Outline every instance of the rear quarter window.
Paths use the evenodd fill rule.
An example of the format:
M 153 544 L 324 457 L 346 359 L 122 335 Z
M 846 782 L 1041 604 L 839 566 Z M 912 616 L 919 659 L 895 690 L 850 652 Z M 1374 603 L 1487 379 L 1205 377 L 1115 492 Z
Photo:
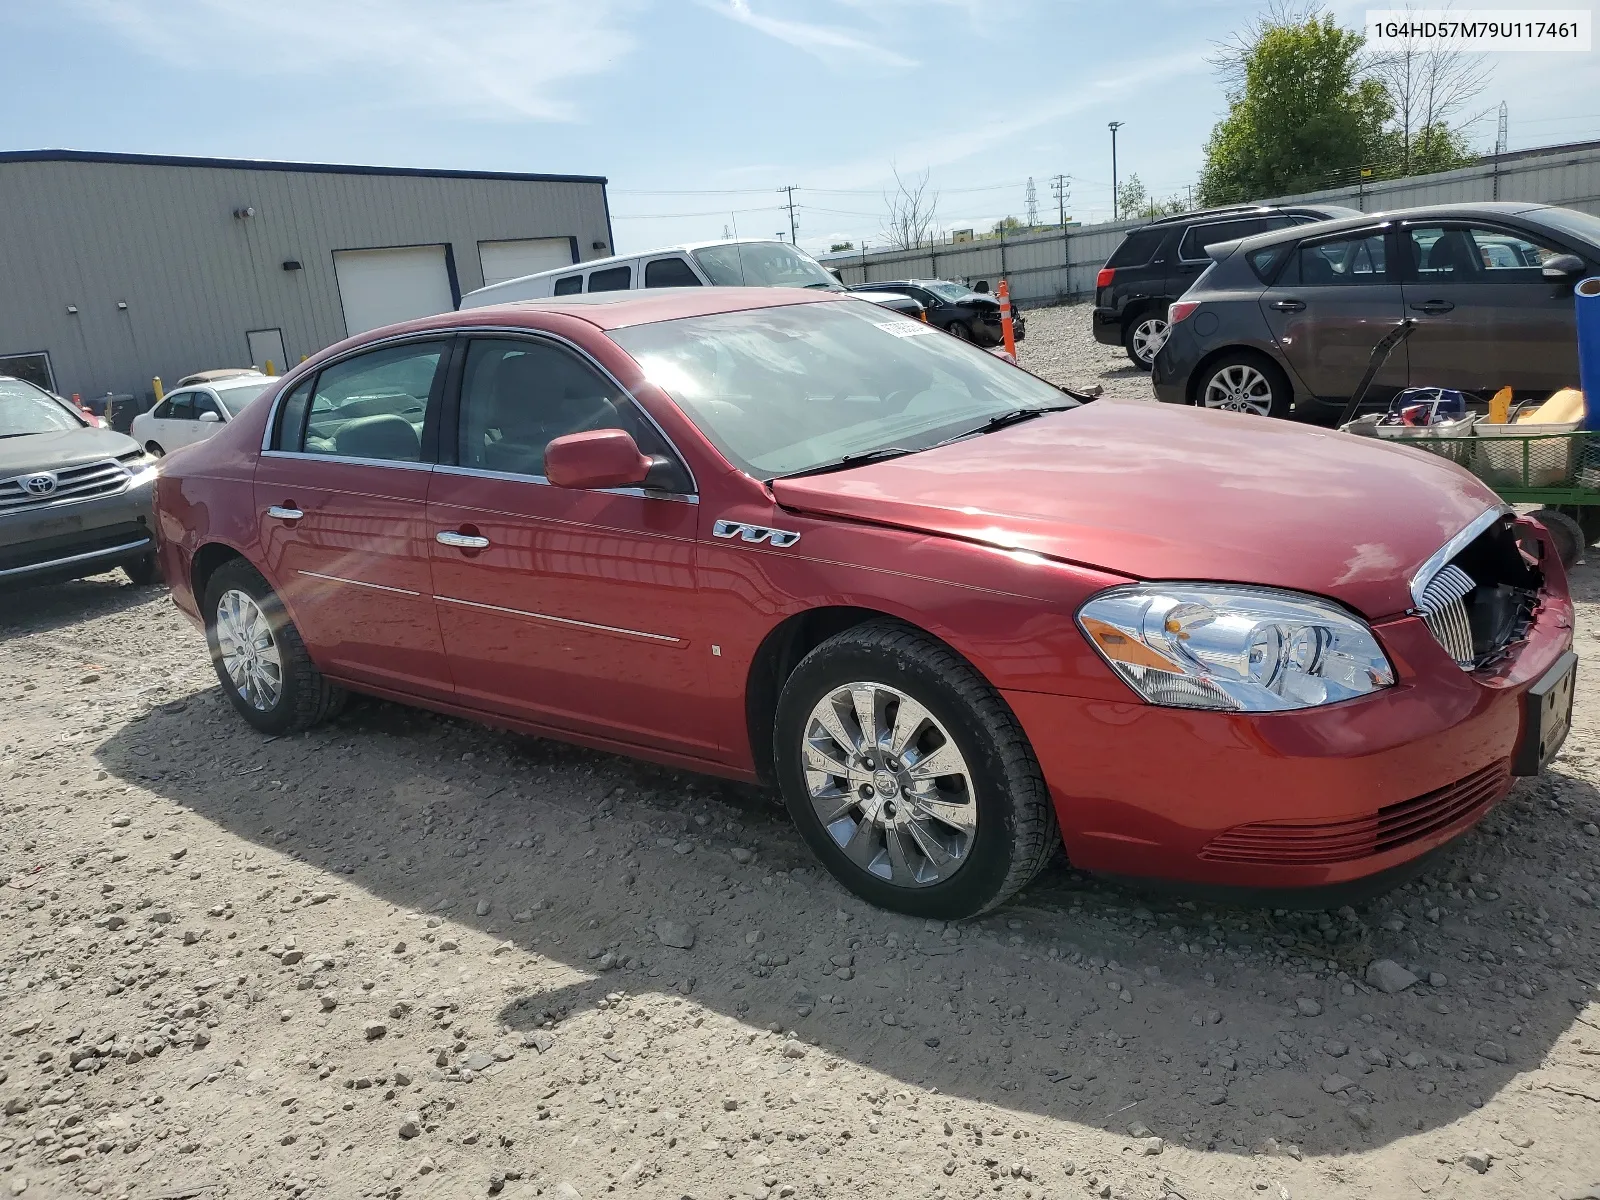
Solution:
M 1165 230 L 1160 228 L 1146 228 L 1132 231 L 1113 252 L 1105 265 L 1109 267 L 1122 267 L 1143 265 L 1151 261 L 1162 240 Z

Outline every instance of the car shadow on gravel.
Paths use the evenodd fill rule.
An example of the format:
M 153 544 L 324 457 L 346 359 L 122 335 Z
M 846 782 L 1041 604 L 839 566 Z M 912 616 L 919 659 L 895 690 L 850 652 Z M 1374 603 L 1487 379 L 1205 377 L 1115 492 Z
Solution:
M 84 579 L 30 587 L 0 587 L 0 643 L 23 636 L 49 632 L 131 609 L 149 600 L 160 585 L 135 586 L 119 571 Z
M 565 963 L 588 981 L 517 995 L 493 1016 L 505 1029 L 562 1031 L 562 1019 L 619 991 L 681 996 L 761 1030 L 793 1031 L 795 1052 L 850 1061 L 905 1082 L 1043 1117 L 1122 1132 L 1141 1122 L 1176 1145 L 1241 1154 L 1272 1138 L 1308 1153 L 1337 1153 L 1384 1143 L 1459 1119 L 1541 1061 L 1572 1025 L 1599 971 L 1588 898 L 1558 870 L 1593 842 L 1580 827 L 1600 817 L 1600 797 L 1588 783 L 1560 770 L 1519 788 L 1428 877 L 1359 912 L 1297 914 L 1227 908 L 1170 898 L 1151 899 L 1056 865 L 1004 911 L 950 928 L 881 912 L 858 902 L 818 869 L 772 796 L 762 791 L 379 702 L 356 703 L 338 722 L 295 737 L 264 739 L 246 729 L 215 688 L 163 705 L 117 730 L 96 752 L 100 765 L 258 847 L 289 856 L 409 912 L 433 914 L 516 949 Z M 1366 985 L 1365 967 L 1383 957 L 1414 967 L 1423 980 L 1393 996 Z

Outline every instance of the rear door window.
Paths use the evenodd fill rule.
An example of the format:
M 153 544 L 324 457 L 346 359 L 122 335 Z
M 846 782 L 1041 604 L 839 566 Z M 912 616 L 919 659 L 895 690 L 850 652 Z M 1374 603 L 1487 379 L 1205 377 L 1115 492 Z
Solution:
M 675 256 L 651 261 L 645 267 L 644 284 L 646 288 L 702 286 L 702 282 L 686 261 Z
M 1277 282 L 1279 286 L 1312 287 L 1387 283 L 1386 238 L 1382 232 L 1368 232 L 1344 238 L 1301 244 L 1296 255 Z
M 595 270 L 589 275 L 587 291 L 592 293 L 631 289 L 632 267 L 627 265 L 617 267 Z
M 555 282 L 553 294 L 558 296 L 565 295 L 580 294 L 583 289 L 583 276 L 579 274 L 560 278 Z
M 1251 217 L 1192 226 L 1185 233 L 1179 245 L 1179 258 L 1190 261 L 1198 261 L 1206 258 L 1208 246 L 1250 236 L 1286 225 L 1287 220 L 1280 220 L 1274 225 L 1266 217 Z

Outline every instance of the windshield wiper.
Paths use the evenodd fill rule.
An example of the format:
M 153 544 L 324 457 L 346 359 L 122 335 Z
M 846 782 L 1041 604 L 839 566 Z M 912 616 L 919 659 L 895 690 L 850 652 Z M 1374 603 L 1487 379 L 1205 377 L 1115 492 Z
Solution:
M 994 432 L 1049 413 L 1069 410 L 1080 406 L 1073 404 L 1011 409 L 994 416 L 981 425 L 957 435 L 938 444 L 943 445 L 969 437 Z
M 773 477 L 773 480 L 796 478 L 827 473 L 908 455 L 915 451 L 900 447 L 883 447 L 872 451 L 844 456 L 832 461 L 808 468 Z

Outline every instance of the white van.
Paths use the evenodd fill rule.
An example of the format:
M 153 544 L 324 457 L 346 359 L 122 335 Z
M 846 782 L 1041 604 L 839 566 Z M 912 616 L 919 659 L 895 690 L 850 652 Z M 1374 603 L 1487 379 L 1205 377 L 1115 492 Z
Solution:
M 789 244 L 773 240 L 724 240 L 681 245 L 639 254 L 613 256 L 501 282 L 464 295 L 458 307 L 465 309 L 515 301 L 606 291 L 691 286 L 774 286 L 846 291 L 836 278 L 806 253 Z

